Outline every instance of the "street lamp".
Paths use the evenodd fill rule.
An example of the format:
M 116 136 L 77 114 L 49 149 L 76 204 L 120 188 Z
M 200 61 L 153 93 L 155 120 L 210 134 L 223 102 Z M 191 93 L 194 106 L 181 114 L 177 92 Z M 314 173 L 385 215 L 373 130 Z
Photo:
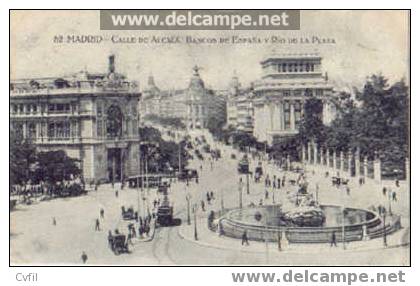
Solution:
M 223 214 L 224 211 L 224 190 L 222 187 L 221 192 L 221 210 Z
M 189 226 L 191 224 L 190 211 L 190 203 L 191 195 L 189 192 L 186 196 L 187 204 L 187 222 Z
M 238 186 L 239 198 L 239 208 L 242 208 L 243 207 L 242 198 L 242 190 L 243 186 L 242 179 L 241 177 L 239 180 Z
M 392 191 L 389 187 L 388 192 L 388 209 L 389 215 L 392 215 L 391 203 L 392 195 Z
M 345 190 L 344 185 L 341 189 L 341 193 L 342 209 L 342 239 L 343 247 L 344 251 L 346 249 L 345 238 L 345 211 L 344 194 Z
M 384 208 L 382 208 L 383 225 L 383 241 L 384 247 L 387 247 L 387 243 L 386 226 L 386 209 Z
M 194 238 L 197 242 L 198 239 L 197 226 L 197 219 L 196 215 L 197 209 L 197 205 L 195 204 L 193 205 L 194 221 Z

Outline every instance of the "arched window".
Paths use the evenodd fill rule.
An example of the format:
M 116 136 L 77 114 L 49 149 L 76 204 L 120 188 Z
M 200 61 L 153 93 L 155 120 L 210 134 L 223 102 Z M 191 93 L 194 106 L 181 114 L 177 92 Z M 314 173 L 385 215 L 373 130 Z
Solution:
M 106 133 L 108 138 L 112 138 L 119 137 L 123 134 L 122 133 L 123 115 L 120 108 L 117 106 L 113 105 L 112 104 L 107 111 L 106 124 Z

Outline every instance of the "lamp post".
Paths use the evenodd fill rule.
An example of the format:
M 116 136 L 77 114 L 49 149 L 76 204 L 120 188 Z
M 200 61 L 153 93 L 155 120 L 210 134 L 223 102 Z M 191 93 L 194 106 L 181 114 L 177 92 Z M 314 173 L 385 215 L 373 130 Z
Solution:
M 197 219 L 196 215 L 197 209 L 197 205 L 195 204 L 193 205 L 194 221 L 194 238 L 197 242 L 198 239 L 197 226 Z
M 345 238 L 345 211 L 344 194 L 345 190 L 343 186 L 341 189 L 342 211 L 342 239 L 343 247 L 344 251 L 346 249 Z
M 249 195 L 250 194 L 250 190 L 249 177 L 249 170 L 247 170 L 246 177 L 247 194 Z
M 221 210 L 223 214 L 224 211 L 224 190 L 222 187 L 221 192 Z
M 187 222 L 189 226 L 191 224 L 190 211 L 190 203 L 191 195 L 189 192 L 186 196 L 187 206 Z
M 392 191 L 389 187 L 388 189 L 388 211 L 389 215 L 392 215 L 391 203 L 392 195 Z
M 239 208 L 243 209 L 242 208 L 243 206 L 242 199 L 242 190 L 243 186 L 242 179 L 241 177 L 239 180 L 238 186 L 239 198 Z
M 384 208 L 382 209 L 383 225 L 383 241 L 384 247 L 387 247 L 387 242 L 386 225 L 386 209 Z

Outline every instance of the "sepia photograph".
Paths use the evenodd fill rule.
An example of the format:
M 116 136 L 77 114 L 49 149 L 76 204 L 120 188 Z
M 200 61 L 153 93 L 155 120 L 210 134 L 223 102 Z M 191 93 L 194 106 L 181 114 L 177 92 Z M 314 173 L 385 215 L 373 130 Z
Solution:
M 410 266 L 411 211 L 410 192 L 410 10 L 10 10 L 9 157 L 9 266 Z

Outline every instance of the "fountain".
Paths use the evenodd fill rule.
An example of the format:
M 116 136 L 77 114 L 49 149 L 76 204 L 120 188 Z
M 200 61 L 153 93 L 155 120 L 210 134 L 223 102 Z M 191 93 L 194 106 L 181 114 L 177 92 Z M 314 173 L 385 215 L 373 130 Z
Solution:
M 382 218 L 375 212 L 370 210 L 357 208 L 344 207 L 333 205 L 319 205 L 314 199 L 312 195 L 306 192 L 306 186 L 301 187 L 296 191 L 290 191 L 287 196 L 287 199 L 281 204 L 232 209 L 218 216 L 215 220 L 223 230 L 223 235 L 235 238 L 241 238 L 242 234 L 247 230 L 248 240 L 260 240 L 277 241 L 284 234 L 290 243 L 311 243 L 330 242 L 333 233 L 335 233 L 337 241 L 342 241 L 344 236 L 345 241 L 354 241 L 361 240 L 367 237 L 373 238 L 378 237 L 383 235 L 384 231 L 388 234 L 397 230 L 401 227 L 399 216 L 392 216 L 384 229 Z M 211 229 L 216 230 L 215 226 Z

